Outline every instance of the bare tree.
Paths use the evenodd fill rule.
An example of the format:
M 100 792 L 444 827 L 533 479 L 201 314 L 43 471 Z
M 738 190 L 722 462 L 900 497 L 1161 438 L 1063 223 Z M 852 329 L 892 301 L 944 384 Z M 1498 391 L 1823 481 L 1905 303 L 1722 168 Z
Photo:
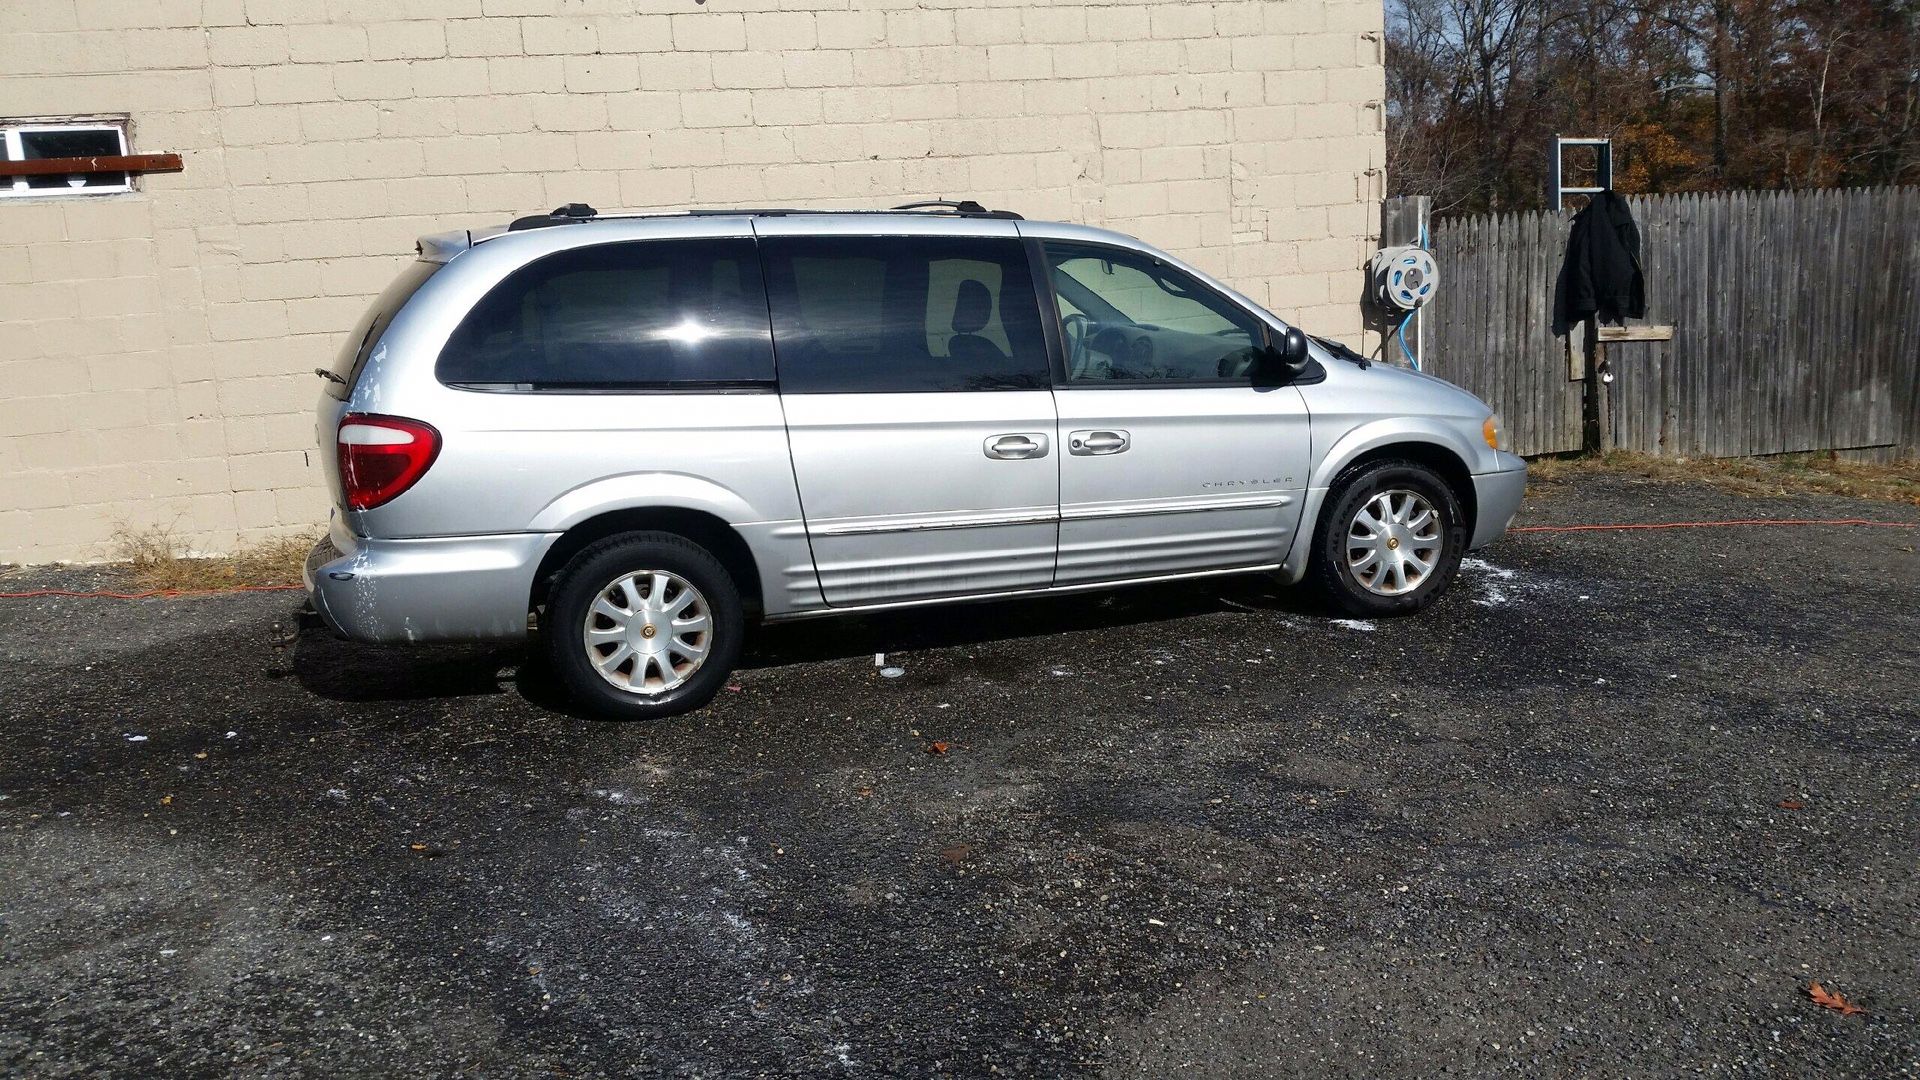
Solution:
M 1624 190 L 1676 190 L 1920 182 L 1920 0 L 1388 0 L 1388 165 L 1391 191 L 1432 195 L 1443 212 L 1539 205 L 1546 147 L 1554 133 L 1609 136 L 1615 140 L 1615 184 Z

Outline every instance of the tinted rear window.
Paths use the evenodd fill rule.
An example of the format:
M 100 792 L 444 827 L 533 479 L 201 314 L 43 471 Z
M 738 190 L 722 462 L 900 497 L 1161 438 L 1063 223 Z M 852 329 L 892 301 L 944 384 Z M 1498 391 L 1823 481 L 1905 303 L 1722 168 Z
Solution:
M 1045 388 L 1050 385 L 1047 355 L 1025 253 L 1018 241 L 987 238 L 895 237 L 783 237 L 762 239 L 783 393 L 829 393 L 963 391 Z
M 771 383 L 774 375 L 764 292 L 753 241 L 745 239 L 701 239 L 617 243 L 567 250 L 540 259 L 510 274 L 471 310 L 440 354 L 436 371 L 441 382 L 460 385 L 542 388 L 658 388 Z
M 341 381 L 326 380 L 327 392 L 344 401 L 351 387 L 357 380 L 375 346 L 391 321 L 406 303 L 444 264 L 421 259 L 409 264 L 395 280 L 375 298 L 350 332 L 330 369 Z

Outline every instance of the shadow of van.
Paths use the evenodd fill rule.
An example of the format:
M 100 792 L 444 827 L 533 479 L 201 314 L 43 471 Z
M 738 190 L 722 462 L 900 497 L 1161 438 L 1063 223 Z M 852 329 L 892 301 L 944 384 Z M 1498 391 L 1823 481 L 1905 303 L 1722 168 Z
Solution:
M 1155 623 L 1201 615 L 1235 611 L 1276 611 L 1317 615 L 1324 611 L 1307 591 L 1283 587 L 1264 574 L 1160 583 L 1121 589 L 1023 599 L 957 603 L 804 619 L 750 628 L 738 669 L 747 670 L 852 658 L 884 652 L 929 650 Z M 565 695 L 539 659 L 539 644 L 476 644 L 368 645 L 342 639 L 310 619 L 294 645 L 292 671 L 303 687 L 319 696 L 341 702 L 403 701 L 499 694 L 514 690 L 534 706 L 571 714 Z

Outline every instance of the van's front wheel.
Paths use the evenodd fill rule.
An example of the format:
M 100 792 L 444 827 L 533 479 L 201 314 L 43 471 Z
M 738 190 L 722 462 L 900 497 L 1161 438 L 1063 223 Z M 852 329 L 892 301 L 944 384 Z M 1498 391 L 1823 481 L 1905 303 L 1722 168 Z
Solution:
M 1327 599 L 1346 612 L 1365 616 L 1413 613 L 1433 602 L 1455 577 L 1467 540 L 1467 530 L 1456 496 L 1443 479 L 1430 469 L 1416 462 L 1387 460 L 1370 463 L 1343 477 L 1330 494 L 1315 537 L 1313 574 Z
M 729 573 L 710 553 L 681 537 L 666 533 L 628 533 L 598 541 L 583 550 L 557 575 L 544 625 L 549 663 L 575 701 L 594 714 L 610 719 L 637 720 L 660 718 L 696 709 L 710 701 L 728 677 L 739 655 L 744 620 L 739 592 Z

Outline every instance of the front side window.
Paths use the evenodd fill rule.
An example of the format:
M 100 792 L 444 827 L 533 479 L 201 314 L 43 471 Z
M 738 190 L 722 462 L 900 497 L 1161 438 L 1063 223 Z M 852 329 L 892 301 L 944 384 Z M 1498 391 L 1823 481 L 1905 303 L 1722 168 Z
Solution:
M 764 292 L 753 241 L 742 238 L 624 242 L 572 249 L 541 258 L 509 275 L 472 309 L 441 352 L 436 372 L 443 383 L 489 387 L 638 389 L 771 383 L 774 376 Z
M 1046 349 L 1025 254 L 1017 241 L 986 238 L 912 237 L 778 237 L 761 239 L 783 393 L 872 393 L 1045 389 L 1050 385 Z
M 0 120 L 0 161 L 21 162 L 49 159 L 73 159 L 126 156 L 128 152 L 124 122 L 52 122 Z M 123 172 L 80 172 L 0 176 L 0 197 L 29 197 L 79 193 L 98 194 L 131 191 L 130 174 Z
M 1171 383 L 1215 383 L 1249 379 L 1266 338 L 1263 327 L 1251 314 L 1186 274 L 1151 256 L 1119 249 L 1051 242 L 1044 245 L 1059 308 L 1071 382 L 1092 384 L 1126 382 Z

